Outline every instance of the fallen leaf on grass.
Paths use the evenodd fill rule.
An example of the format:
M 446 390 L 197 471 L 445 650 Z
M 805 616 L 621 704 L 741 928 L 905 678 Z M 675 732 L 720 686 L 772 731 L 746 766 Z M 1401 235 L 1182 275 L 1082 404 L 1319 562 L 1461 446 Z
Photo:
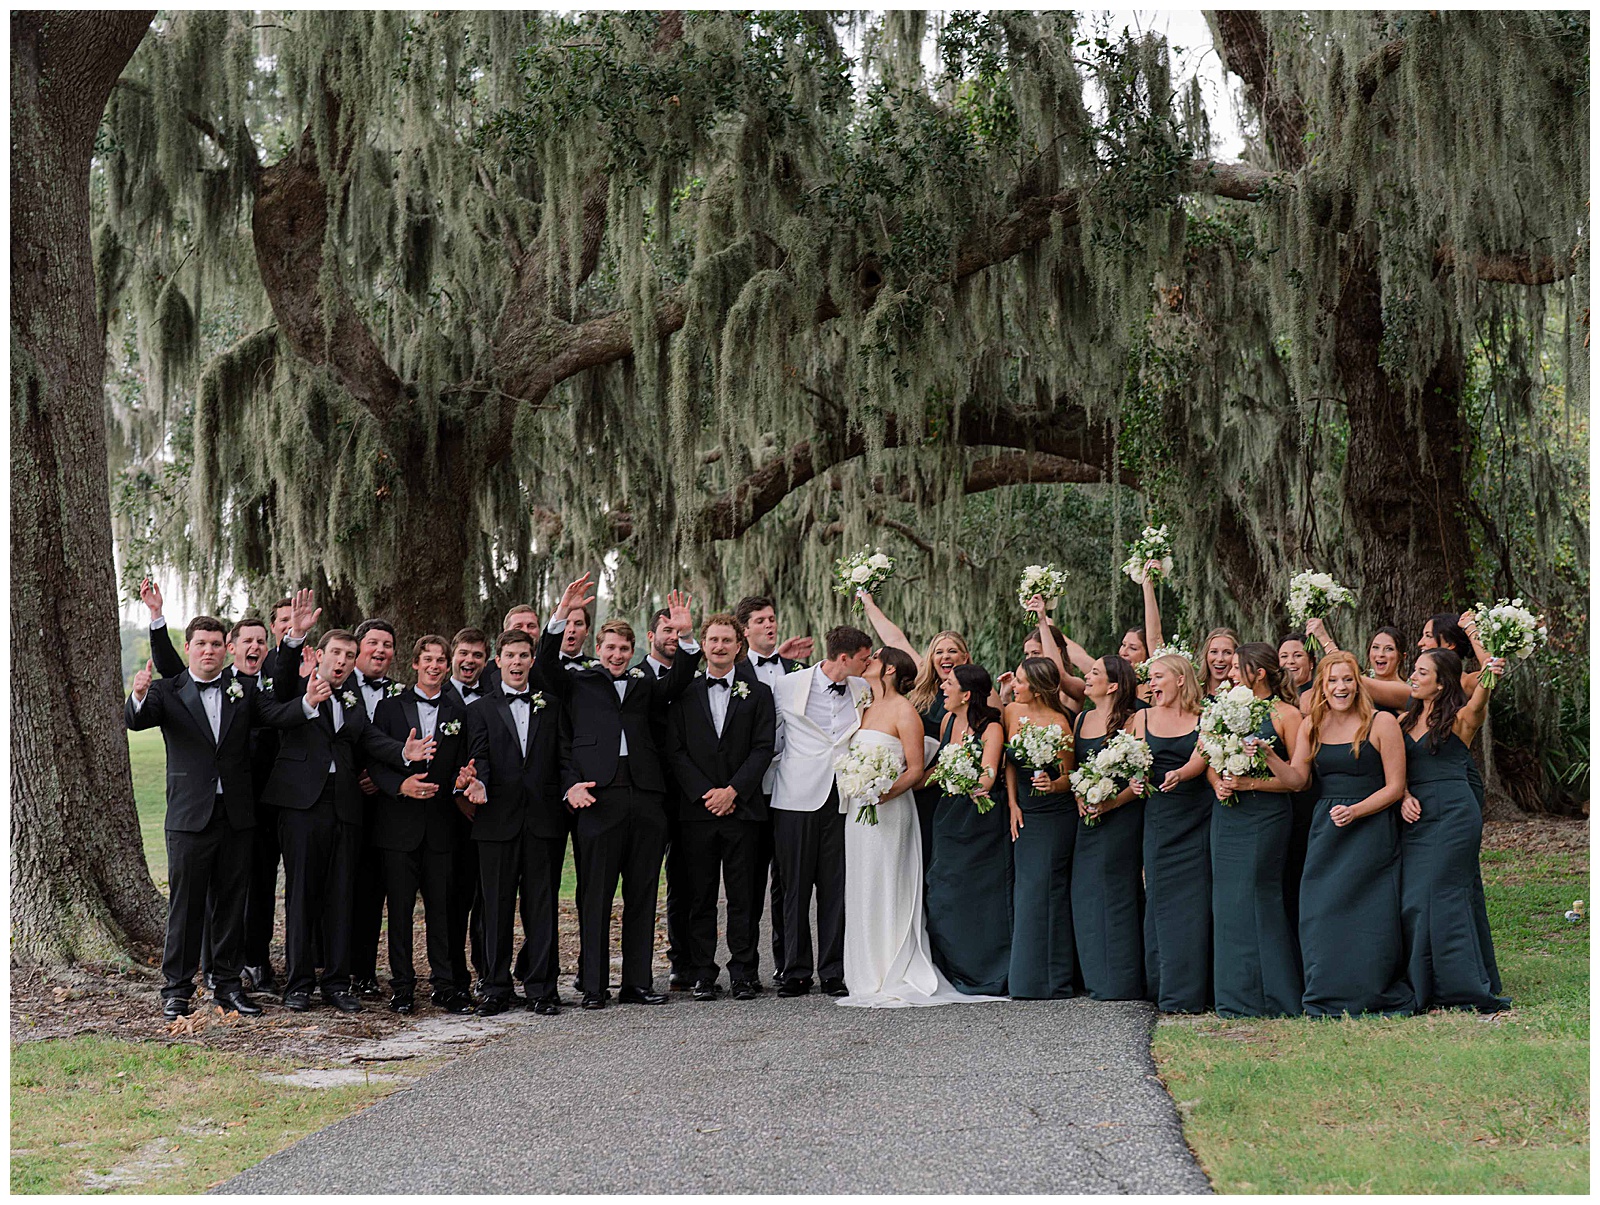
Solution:
M 174 1035 L 192 1035 L 196 1034 L 206 1027 L 210 1019 L 206 1013 L 193 1013 L 174 1020 L 167 1025 L 167 1033 Z

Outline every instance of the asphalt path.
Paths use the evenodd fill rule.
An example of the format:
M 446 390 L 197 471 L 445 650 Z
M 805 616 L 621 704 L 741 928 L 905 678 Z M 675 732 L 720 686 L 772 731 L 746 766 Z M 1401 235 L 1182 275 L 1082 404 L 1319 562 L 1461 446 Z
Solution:
M 1183 1141 L 1175 1107 L 1155 1075 L 1148 1047 L 1154 1011 L 1149 1004 L 1079 1000 L 977 1004 L 894 1010 L 843 1009 L 820 995 L 780 1001 L 769 991 L 753 1001 L 696 1002 L 677 992 L 665 1007 L 614 1006 L 593 1013 L 570 1007 L 554 1018 L 519 1014 L 504 1037 L 352 1117 L 306 1138 L 218 1188 L 239 1193 L 1185 1193 L 1210 1190 Z

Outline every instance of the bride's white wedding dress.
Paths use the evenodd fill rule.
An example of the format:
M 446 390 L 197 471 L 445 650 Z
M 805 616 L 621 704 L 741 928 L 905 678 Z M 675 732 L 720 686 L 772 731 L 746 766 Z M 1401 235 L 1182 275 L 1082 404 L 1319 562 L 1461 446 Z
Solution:
M 868 825 L 855 820 L 856 802 L 841 800 L 841 809 L 846 811 L 844 973 L 850 994 L 835 1001 L 846 1007 L 894 1007 L 927 1006 L 1005 999 L 1001 997 L 967 996 L 953 988 L 932 963 L 923 906 L 923 867 L 914 795 L 909 791 L 878 806 L 878 825 Z M 902 772 L 906 764 L 900 740 L 892 734 L 862 729 L 852 738 L 851 749 L 875 743 L 893 751 Z

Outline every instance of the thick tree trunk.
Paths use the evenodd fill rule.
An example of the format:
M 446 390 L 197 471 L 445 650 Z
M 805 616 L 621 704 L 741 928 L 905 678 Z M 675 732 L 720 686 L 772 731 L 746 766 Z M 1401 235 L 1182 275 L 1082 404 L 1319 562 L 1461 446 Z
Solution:
M 11 347 L 12 523 L 12 716 L 11 908 L 13 957 L 52 964 L 119 957 L 162 942 L 165 909 L 146 867 L 132 789 L 122 706 L 118 614 L 109 507 L 103 389 L 104 348 L 97 319 L 89 224 L 89 168 L 98 124 L 111 88 L 150 24 L 154 13 L 32 12 L 11 14 L 12 208 Z
M 457 435 L 442 431 L 432 460 L 417 450 L 400 454 L 401 475 L 412 487 L 394 503 L 403 509 L 396 517 L 397 539 L 407 571 L 385 576 L 374 584 L 370 613 L 388 619 L 397 628 L 397 665 L 410 665 L 410 643 L 423 634 L 437 634 L 448 638 L 469 622 L 477 622 L 476 607 L 468 608 L 465 569 L 477 528 L 471 500 L 476 478 L 460 462 L 462 440 Z

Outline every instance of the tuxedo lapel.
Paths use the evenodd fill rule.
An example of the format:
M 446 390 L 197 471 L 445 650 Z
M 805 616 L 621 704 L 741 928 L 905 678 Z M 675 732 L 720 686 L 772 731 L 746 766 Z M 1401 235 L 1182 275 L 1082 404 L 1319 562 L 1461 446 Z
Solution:
M 711 689 L 709 679 L 703 677 L 695 680 L 691 687 L 703 714 L 709 731 L 716 737 L 716 730 L 713 712 L 710 706 L 710 693 Z
M 194 718 L 200 729 L 215 747 L 217 743 L 200 696 L 200 691 L 189 673 L 185 670 L 178 691 L 179 698 Z
M 417 703 L 414 696 L 408 691 L 401 699 L 401 706 L 409 728 L 421 735 L 422 731 Z M 437 726 L 439 708 L 436 708 L 436 728 Z
M 487 705 L 493 707 L 509 733 L 514 746 L 520 747 L 520 741 L 514 717 L 511 712 L 503 691 L 498 691 L 478 705 Z M 530 745 L 532 726 L 530 721 Z
M 788 691 L 785 701 L 788 705 L 784 722 L 802 725 L 826 741 L 827 735 L 811 718 L 807 713 L 806 707 L 813 684 L 813 676 L 820 671 L 814 666 L 786 677 L 781 685 Z
M 247 705 L 248 700 L 242 697 L 237 703 L 230 698 L 227 692 L 228 686 L 237 681 L 237 674 L 230 669 L 224 676 L 221 700 L 219 726 L 217 741 L 219 747 L 226 738 L 235 714 L 239 707 Z M 245 689 L 241 683 L 240 690 Z

